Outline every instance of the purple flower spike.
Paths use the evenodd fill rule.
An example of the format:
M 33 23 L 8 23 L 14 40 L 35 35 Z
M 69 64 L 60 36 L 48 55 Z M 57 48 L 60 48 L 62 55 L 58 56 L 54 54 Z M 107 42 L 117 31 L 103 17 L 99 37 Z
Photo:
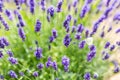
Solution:
M 41 9 L 44 11 L 45 11 L 45 7 L 46 9 L 45 4 L 45 0 L 41 0 L 40 5 L 41 5 Z
M 85 72 L 84 79 L 85 80 L 90 80 L 91 76 L 89 72 L 87 72 L 86 74 Z
M 38 19 L 36 22 L 35 28 L 35 32 L 39 32 L 41 28 L 41 23 Z
M 116 33 L 120 33 L 120 28 L 116 30 Z
M 82 33 L 84 29 L 84 28 L 82 24 L 79 24 L 77 30 L 78 33 Z
M 96 51 L 96 49 L 95 45 L 90 45 L 89 47 L 90 51 Z
M 61 8 L 63 3 L 63 0 L 59 0 L 58 4 L 57 5 L 57 12 L 61 12 Z
M 13 57 L 13 54 L 11 50 L 8 50 L 7 53 L 9 56 L 9 57 Z
M 53 62 L 52 63 L 52 67 L 55 69 L 53 70 L 57 70 L 58 69 L 57 64 L 55 61 Z
M 63 42 L 66 47 L 68 47 L 71 41 L 70 35 L 68 34 L 66 34 L 66 35 Z
M 87 57 L 87 61 L 90 62 L 91 62 L 91 60 L 95 57 L 96 53 L 96 51 L 92 51 L 88 53 Z
M 52 36 L 55 38 L 57 38 L 57 32 L 54 28 L 52 31 Z
M 17 7 L 19 4 L 19 0 L 14 0 L 14 1 Z
M 112 30 L 112 26 L 111 25 L 107 31 L 108 32 L 110 32 Z
M 18 29 L 18 33 L 21 39 L 24 41 L 26 37 L 24 32 L 23 28 L 19 27 Z
M 110 51 L 113 51 L 115 49 L 115 45 L 111 45 L 110 47 Z
M 114 21 L 117 20 L 119 21 L 120 19 L 120 14 L 116 14 L 113 19 Z
M 98 78 L 98 74 L 96 73 L 94 73 L 93 78 L 96 79 Z
M 13 20 L 11 13 L 11 11 L 6 9 L 5 12 L 6 16 L 10 19 L 8 20 Z
M 90 5 L 85 4 L 82 9 L 80 14 L 80 18 L 84 18 L 87 12 L 89 12 L 90 8 Z
M 37 48 L 34 53 L 35 57 L 38 59 L 42 58 L 42 49 L 37 47 Z
M 1 38 L 3 43 L 4 43 L 5 46 L 9 46 L 9 44 L 8 40 L 4 37 Z
M 35 71 L 34 73 L 33 71 L 33 76 L 35 77 L 39 77 L 37 76 L 39 75 L 37 71 Z
M 1 50 L 0 53 L 0 58 L 3 58 L 3 54 Z
M 3 1 L 0 1 L 0 12 L 3 12 Z
M 54 11 L 55 13 L 54 8 L 55 7 L 51 6 L 47 9 L 47 14 L 49 14 L 52 18 L 54 15 Z
M 18 62 L 17 58 L 11 57 L 9 57 L 8 60 L 9 60 L 11 64 L 18 64 Z
M 34 14 L 35 2 L 34 0 L 29 0 L 30 11 L 33 15 Z
M 110 57 L 110 54 L 105 52 L 103 55 L 103 58 L 101 59 L 106 60 Z
M 47 68 L 51 66 L 52 66 L 52 64 L 51 57 L 48 57 L 48 61 L 46 62 L 46 66 Z
M 114 73 L 118 73 L 120 71 L 120 67 L 117 66 L 116 68 L 115 66 Z
M 12 70 L 11 70 L 7 73 L 11 76 L 9 77 L 16 78 L 18 77 L 16 73 Z
M 38 69 L 41 70 L 43 69 L 44 65 L 45 64 L 39 63 L 37 66 Z
M 109 47 L 110 46 L 110 42 L 106 42 L 105 46 L 104 47 L 105 49 Z
M 110 3 L 111 0 L 107 0 L 106 5 L 108 7 Z
M 120 45 L 120 41 L 117 41 L 116 43 L 119 47 Z
M 77 33 L 75 36 L 75 39 L 80 40 L 82 37 L 81 38 L 80 34 Z
M 52 36 L 49 37 L 49 41 L 51 44 L 54 40 L 54 37 Z
M 100 35 L 100 36 L 102 39 L 105 35 L 104 31 L 102 31 Z
M 79 48 L 81 49 L 84 48 L 84 47 L 86 43 L 87 42 L 83 40 L 83 42 L 82 40 L 79 44 Z
M 69 58 L 68 58 L 65 56 L 63 56 L 62 59 L 62 64 L 64 67 L 65 72 L 67 72 L 69 67 L 70 62 Z
M 76 7 L 78 2 L 78 0 L 74 0 L 73 5 L 73 7 Z

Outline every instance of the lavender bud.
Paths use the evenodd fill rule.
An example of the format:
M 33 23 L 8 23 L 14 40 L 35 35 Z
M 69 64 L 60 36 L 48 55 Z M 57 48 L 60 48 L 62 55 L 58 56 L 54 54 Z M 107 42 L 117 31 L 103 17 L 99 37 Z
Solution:
M 34 14 L 35 2 L 34 0 L 29 0 L 30 11 L 33 15 Z
M 116 33 L 119 33 L 120 32 L 120 28 L 116 30 Z
M 19 72 L 20 76 L 24 76 L 24 73 L 23 72 Z
M 24 32 L 23 28 L 19 27 L 18 30 L 19 37 L 24 41 L 26 37 Z
M 3 12 L 3 1 L 0 1 L 0 12 Z
M 100 36 L 102 39 L 105 35 L 104 31 L 102 31 L 100 35 Z
M 69 58 L 68 58 L 65 56 L 63 56 L 62 59 L 62 64 L 64 67 L 65 72 L 68 71 L 69 66 L 70 62 Z
M 105 46 L 104 47 L 105 49 L 109 47 L 110 46 L 110 42 L 106 42 Z
M 51 16 L 47 15 L 47 21 L 50 22 L 50 17 Z
M 35 28 L 35 32 L 39 32 L 41 28 L 41 23 L 38 19 L 36 22 Z
M 110 32 L 112 30 L 112 26 L 111 25 L 107 31 L 108 32 Z
M 2 75 L 0 75 L 0 79 L 3 80 L 4 80 L 4 76 Z
M 89 47 L 90 51 L 96 51 L 96 49 L 95 45 L 90 45 Z
M 15 3 L 18 7 L 19 3 L 19 0 L 14 0 Z
M 79 24 L 78 27 L 77 31 L 78 33 L 82 33 L 84 29 L 83 25 L 81 24 Z
M 46 62 L 46 66 L 47 68 L 51 66 L 52 66 L 52 64 L 51 57 L 48 57 L 48 61 Z
M 57 64 L 55 61 L 53 62 L 52 63 L 52 67 L 55 69 L 53 70 L 57 70 L 58 69 Z
M 16 78 L 18 77 L 16 73 L 12 70 L 11 70 L 7 73 L 11 76 L 9 77 Z
M 57 5 L 57 12 L 60 12 L 61 11 L 62 3 L 63 5 L 63 0 L 59 0 L 58 4 Z
M 18 62 L 17 58 L 11 57 L 9 57 L 8 60 L 9 60 L 11 64 L 18 64 Z
M 66 47 L 68 47 L 71 41 L 70 35 L 69 34 L 65 34 L 67 35 L 65 36 L 63 42 Z
M 9 57 L 13 57 L 13 54 L 11 50 L 8 50 L 7 53 L 9 56 Z
M 0 48 L 4 48 L 5 46 L 2 40 L 0 38 Z
M 74 26 L 78 25 L 75 23 L 77 23 L 77 19 L 74 19 Z
M 47 14 L 49 14 L 52 18 L 54 15 L 54 11 L 55 13 L 54 8 L 55 7 L 51 6 L 47 9 Z
M 76 7 L 78 2 L 78 0 L 74 0 L 73 5 L 73 7 Z
M 98 74 L 96 73 L 94 73 L 93 78 L 96 79 L 98 78 Z
M 115 49 L 115 45 L 111 45 L 110 47 L 110 51 L 113 51 Z
M 38 77 L 38 72 L 36 71 L 34 72 L 33 73 L 32 75 L 35 77 Z
M 84 47 L 86 43 L 87 42 L 83 40 L 83 42 L 82 40 L 79 44 L 79 48 L 81 49 L 84 48 Z
M 46 9 L 45 4 L 45 0 L 41 0 L 40 5 L 41 5 L 41 9 L 44 11 L 45 11 L 45 7 Z
M 103 58 L 101 59 L 105 60 L 109 58 L 110 56 L 110 54 L 108 53 L 104 53 L 103 56 Z
M 0 58 L 3 58 L 3 54 L 1 50 L 0 53 Z
M 76 26 L 72 26 L 72 32 L 71 30 L 72 33 L 75 32 Z
M 120 68 L 119 67 L 115 67 L 114 72 L 115 73 L 119 72 L 120 70 Z
M 77 33 L 75 36 L 75 39 L 80 40 L 82 37 L 81 38 L 80 34 Z
M 54 37 L 52 36 L 49 37 L 49 41 L 51 44 L 54 40 Z
M 88 53 L 87 57 L 87 61 L 90 62 L 91 62 L 91 60 L 95 57 L 96 53 L 95 51 L 92 51 Z
M 52 31 L 52 36 L 55 38 L 57 38 L 57 32 L 54 28 Z
M 71 9 L 71 4 L 68 4 L 68 11 L 72 10 Z
M 37 47 L 37 48 L 34 53 L 35 57 L 38 59 L 42 58 L 42 49 Z
M 10 19 L 8 20 L 13 20 L 10 10 L 7 10 L 6 8 L 5 12 L 6 16 Z
M 90 80 L 91 76 L 89 72 L 88 72 L 84 74 L 84 80 Z
M 6 38 L 3 37 L 1 38 L 5 46 L 9 46 L 9 43 Z
M 111 0 L 107 0 L 106 5 L 108 7 L 110 3 Z
M 120 20 L 120 14 L 116 14 L 113 19 L 115 21 L 116 20 Z
M 45 64 L 39 63 L 37 66 L 38 69 L 41 70 L 43 69 L 44 65 Z
M 117 41 L 116 43 L 119 47 L 120 45 L 120 41 Z

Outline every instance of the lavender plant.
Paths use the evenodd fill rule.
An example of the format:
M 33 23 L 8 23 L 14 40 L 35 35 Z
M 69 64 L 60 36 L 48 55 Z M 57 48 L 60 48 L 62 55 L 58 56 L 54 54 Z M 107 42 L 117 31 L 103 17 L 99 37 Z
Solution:
M 55 0 L 47 1 L 49 0 L 12 0 L 0 0 L 0 79 L 5 80 L 43 80 L 103 80 L 105 74 L 108 70 L 112 62 L 114 66 L 113 72 L 111 69 L 111 72 L 115 73 L 119 72 L 119 64 L 115 61 L 108 61 L 111 55 L 120 45 L 120 41 L 115 42 L 115 44 L 104 38 L 106 34 L 112 31 L 112 24 L 105 32 L 104 27 L 102 30 L 100 24 L 104 22 L 107 18 L 111 17 L 108 15 L 115 10 L 113 9 L 118 9 L 120 1 L 116 0 L 112 2 L 109 0 L 80 0 L 59 0 L 58 2 Z M 113 18 L 113 24 L 115 21 L 119 21 L 119 14 L 115 14 Z M 116 36 L 120 31 L 120 27 L 115 32 Z M 105 10 L 101 11 L 101 7 L 105 7 Z

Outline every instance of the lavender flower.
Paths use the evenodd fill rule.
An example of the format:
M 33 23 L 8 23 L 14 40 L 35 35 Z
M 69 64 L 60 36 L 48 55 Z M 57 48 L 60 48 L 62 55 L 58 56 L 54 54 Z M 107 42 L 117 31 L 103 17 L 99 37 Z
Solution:
M 43 69 L 44 65 L 45 64 L 39 63 L 37 66 L 38 69 L 41 70 Z
M 39 77 L 37 76 L 39 75 L 37 71 L 35 71 L 34 73 L 33 71 L 33 76 L 35 77 Z
M 111 25 L 107 31 L 108 32 L 110 32 L 112 30 L 112 26 Z
M 93 78 L 96 79 L 98 78 L 98 74 L 96 73 L 94 73 Z
M 58 69 L 57 64 L 55 61 L 53 62 L 52 63 L 52 67 L 55 69 L 53 70 L 57 70 Z
M 18 33 L 21 39 L 24 41 L 26 37 L 24 32 L 23 28 L 19 27 L 18 29 Z
M 96 51 L 92 51 L 88 53 L 87 57 L 87 61 L 90 62 L 91 62 L 91 60 L 95 57 L 96 53 Z
M 93 0 L 86 0 L 87 2 L 85 3 L 89 4 L 92 3 Z
M 88 29 L 85 31 L 85 35 L 87 39 L 89 36 L 90 31 Z
M 9 57 L 8 60 L 9 60 L 11 64 L 18 64 L 18 62 L 17 58 L 11 57 Z
M 39 32 L 41 28 L 41 23 L 38 19 L 36 22 L 35 28 L 35 32 Z
M 0 79 L 3 80 L 4 80 L 4 76 L 2 75 L 0 75 Z
M 82 33 L 84 29 L 84 28 L 82 24 L 79 24 L 77 30 L 78 33 Z
M 57 12 L 60 12 L 61 11 L 62 3 L 63 5 L 63 0 L 59 0 L 58 4 L 57 5 Z
M 71 41 L 70 35 L 68 34 L 66 34 L 65 38 L 64 36 L 64 41 L 63 42 L 66 47 L 68 47 Z
M 11 70 L 7 73 L 11 76 L 9 77 L 16 78 L 18 77 L 16 73 L 12 70 Z
M 111 0 L 107 0 L 106 5 L 108 7 L 110 3 Z
M 10 19 L 8 20 L 12 20 L 13 19 L 11 14 L 10 10 L 7 10 L 6 8 L 5 12 L 6 16 Z
M 1 50 L 0 52 L 0 58 L 4 57 L 3 56 L 3 54 Z
M 0 12 L 4 11 L 3 10 L 3 1 L 0 1 Z
M 79 48 L 81 49 L 84 48 L 84 47 L 86 43 L 87 42 L 83 40 L 83 42 L 82 40 L 79 44 Z
M 48 57 L 48 61 L 46 62 L 46 66 L 47 68 L 51 66 L 52 66 L 52 64 L 51 57 Z
M 30 11 L 33 15 L 34 14 L 35 2 L 34 0 L 29 0 Z
M 105 52 L 103 55 L 103 58 L 101 59 L 106 60 L 110 57 L 110 54 Z
M 72 10 L 71 9 L 71 4 L 68 4 L 68 11 Z
M 71 30 L 72 33 L 75 32 L 76 26 L 72 26 L 72 32 Z
M 89 47 L 90 51 L 96 51 L 96 49 L 95 45 L 90 45 Z
M 57 32 L 54 28 L 52 31 L 52 36 L 55 38 L 57 38 Z
M 69 66 L 70 62 L 69 58 L 65 56 L 63 56 L 62 59 L 62 64 L 64 67 L 65 72 L 68 71 Z
M 103 30 L 100 35 L 102 39 L 105 35 L 104 31 Z
M 80 14 L 80 18 L 86 17 L 85 16 L 88 11 L 89 13 L 90 7 L 90 6 L 86 4 L 85 4 L 82 9 Z
M 35 57 L 38 59 L 42 58 L 42 49 L 38 47 L 37 48 L 34 53 Z
M 9 57 L 13 57 L 13 54 L 11 50 L 8 50 L 7 53 L 9 56 Z
M 111 45 L 110 47 L 110 51 L 113 51 L 115 49 L 115 45 Z
M 14 0 L 15 3 L 18 7 L 19 3 L 19 0 Z
M 3 43 L 4 43 L 5 46 L 9 46 L 9 43 L 5 37 L 3 37 L 1 38 Z
M 89 72 L 88 72 L 84 74 L 84 80 L 90 80 L 91 76 Z
M 24 76 L 24 73 L 23 72 L 19 72 L 20 76 Z
M 114 73 L 116 73 L 120 71 L 120 69 L 118 63 L 119 62 L 113 61 L 111 62 L 114 64 L 115 68 L 114 69 Z
M 73 3 L 73 7 L 76 7 L 78 2 L 78 0 L 74 0 Z
M 116 30 L 116 33 L 120 33 L 120 28 Z
M 120 41 L 117 41 L 116 43 L 119 47 L 120 45 Z
M 120 14 L 116 14 L 113 19 L 115 21 L 116 20 L 120 20 Z
M 41 0 L 40 5 L 41 5 L 41 9 L 44 11 L 45 11 L 45 7 L 46 9 L 45 4 L 45 0 Z
M 80 34 L 77 33 L 75 36 L 75 39 L 80 40 L 82 37 L 81 38 Z
M 76 26 L 77 20 L 78 19 L 74 19 L 74 26 Z
M 106 42 L 105 46 L 104 47 L 105 49 L 109 47 L 110 46 L 110 42 Z
M 54 11 L 55 13 L 54 8 L 55 7 L 51 6 L 47 9 L 47 14 L 51 16 L 52 18 L 54 15 Z
M 51 44 L 54 40 L 54 37 L 52 36 L 49 37 L 49 41 Z

